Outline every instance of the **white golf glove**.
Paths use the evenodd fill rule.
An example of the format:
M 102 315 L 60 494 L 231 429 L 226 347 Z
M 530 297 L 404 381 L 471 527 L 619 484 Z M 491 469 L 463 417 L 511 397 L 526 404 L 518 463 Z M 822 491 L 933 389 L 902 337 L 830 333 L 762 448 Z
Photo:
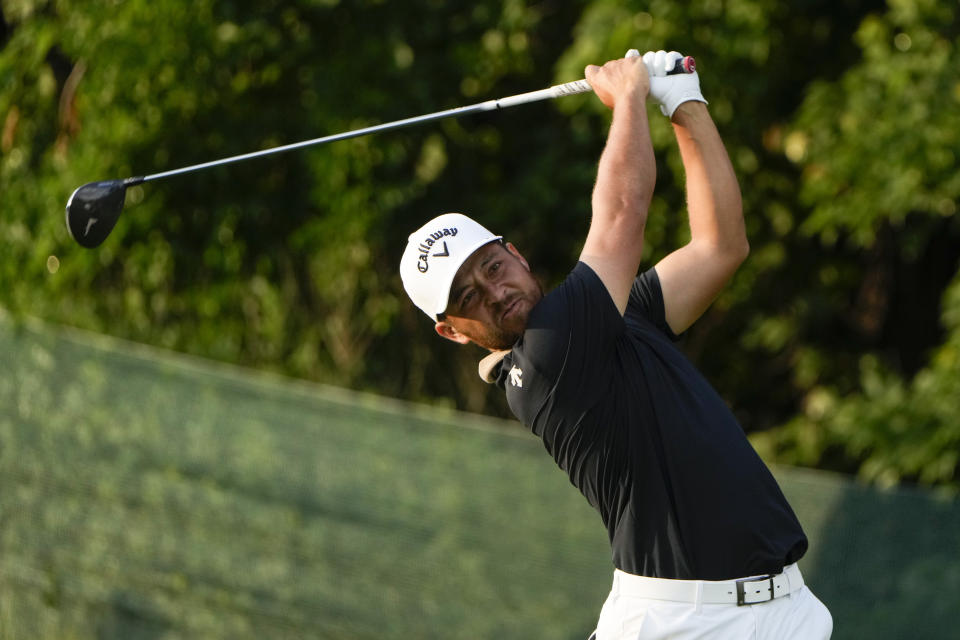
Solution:
M 648 51 L 642 57 L 650 77 L 650 98 L 659 105 L 662 113 L 668 117 L 672 116 L 681 103 L 689 101 L 698 101 L 707 103 L 701 92 L 699 84 L 699 77 L 696 72 L 667 75 L 668 71 L 674 68 L 678 60 L 683 59 L 683 55 L 675 51 L 667 52 L 661 50 L 656 52 Z M 639 54 L 636 49 L 631 49 L 625 57 L 633 57 Z

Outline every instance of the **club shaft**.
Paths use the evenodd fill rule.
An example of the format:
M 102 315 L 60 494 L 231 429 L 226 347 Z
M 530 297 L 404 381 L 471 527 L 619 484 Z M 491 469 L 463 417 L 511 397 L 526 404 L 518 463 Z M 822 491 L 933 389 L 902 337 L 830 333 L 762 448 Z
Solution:
M 308 147 L 405 127 L 446 118 L 506 108 L 522 104 L 588 92 L 593 89 L 586 80 L 577 80 L 536 91 L 518 94 L 475 104 L 408 118 L 313 139 L 229 157 L 144 176 L 129 177 L 123 181 L 125 186 L 133 185 L 195 171 Z M 688 56 L 677 61 L 675 66 L 668 74 L 695 72 L 695 60 Z
M 313 146 L 410 126 L 441 119 L 506 108 L 522 104 L 587 92 L 592 90 L 587 80 L 579 80 L 550 87 L 546 89 L 510 96 L 465 106 L 399 120 L 272 148 L 229 157 L 144 176 L 129 178 L 124 181 L 128 186 L 190 172 Z

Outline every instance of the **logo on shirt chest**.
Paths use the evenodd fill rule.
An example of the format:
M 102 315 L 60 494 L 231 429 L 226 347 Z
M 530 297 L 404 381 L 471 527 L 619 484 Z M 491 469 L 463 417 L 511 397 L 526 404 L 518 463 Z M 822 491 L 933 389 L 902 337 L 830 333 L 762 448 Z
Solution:
M 519 388 L 522 388 L 522 370 L 518 367 L 515 364 L 508 373 L 509 378 L 512 385 Z

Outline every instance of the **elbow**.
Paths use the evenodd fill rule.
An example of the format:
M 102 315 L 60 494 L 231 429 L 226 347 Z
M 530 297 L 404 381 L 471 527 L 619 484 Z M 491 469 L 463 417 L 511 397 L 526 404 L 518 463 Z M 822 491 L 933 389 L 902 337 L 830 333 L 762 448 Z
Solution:
M 750 249 L 748 241 L 745 235 L 729 242 L 720 250 L 722 263 L 726 265 L 726 269 L 730 278 L 735 273 L 746 260 L 749 255 Z
M 745 262 L 749 255 L 750 251 L 750 246 L 746 234 L 744 233 L 731 249 L 731 254 L 738 267 Z
M 731 211 L 727 218 L 734 222 L 728 226 L 728 232 L 724 235 L 723 249 L 737 268 L 746 260 L 750 252 L 750 246 L 746 231 L 742 208 L 742 203 L 738 197 L 736 203 L 732 206 Z
M 710 265 L 716 273 L 722 275 L 724 281 L 729 281 L 735 274 L 746 260 L 749 254 L 749 245 L 744 235 L 741 241 L 729 241 L 711 246 L 701 261 L 705 265 Z
M 646 224 L 650 202 L 652 198 L 651 194 L 636 193 L 625 196 L 604 199 L 595 197 L 593 201 L 593 215 L 592 224 L 605 229 L 622 238 L 642 238 Z
M 613 218 L 610 227 L 615 234 L 625 240 L 642 244 L 646 226 L 649 203 L 632 202 L 620 208 Z
M 745 262 L 749 255 L 750 247 L 746 234 L 741 231 L 725 234 L 722 238 L 718 238 L 702 246 L 714 264 L 721 268 L 732 277 L 733 273 Z

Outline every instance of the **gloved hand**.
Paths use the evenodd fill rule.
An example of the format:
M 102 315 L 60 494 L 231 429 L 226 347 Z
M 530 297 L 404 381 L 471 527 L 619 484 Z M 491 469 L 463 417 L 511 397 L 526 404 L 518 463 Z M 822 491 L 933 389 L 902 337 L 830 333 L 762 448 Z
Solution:
M 667 52 L 661 50 L 656 52 L 648 51 L 643 56 L 643 61 L 647 67 L 650 78 L 650 98 L 660 105 L 661 112 L 670 118 L 682 102 L 693 101 L 707 102 L 702 95 L 699 84 L 699 77 L 696 72 L 667 75 L 668 71 L 674 68 L 678 60 L 682 59 L 683 55 L 675 51 Z M 636 50 L 632 50 L 628 52 L 629 56 Z

